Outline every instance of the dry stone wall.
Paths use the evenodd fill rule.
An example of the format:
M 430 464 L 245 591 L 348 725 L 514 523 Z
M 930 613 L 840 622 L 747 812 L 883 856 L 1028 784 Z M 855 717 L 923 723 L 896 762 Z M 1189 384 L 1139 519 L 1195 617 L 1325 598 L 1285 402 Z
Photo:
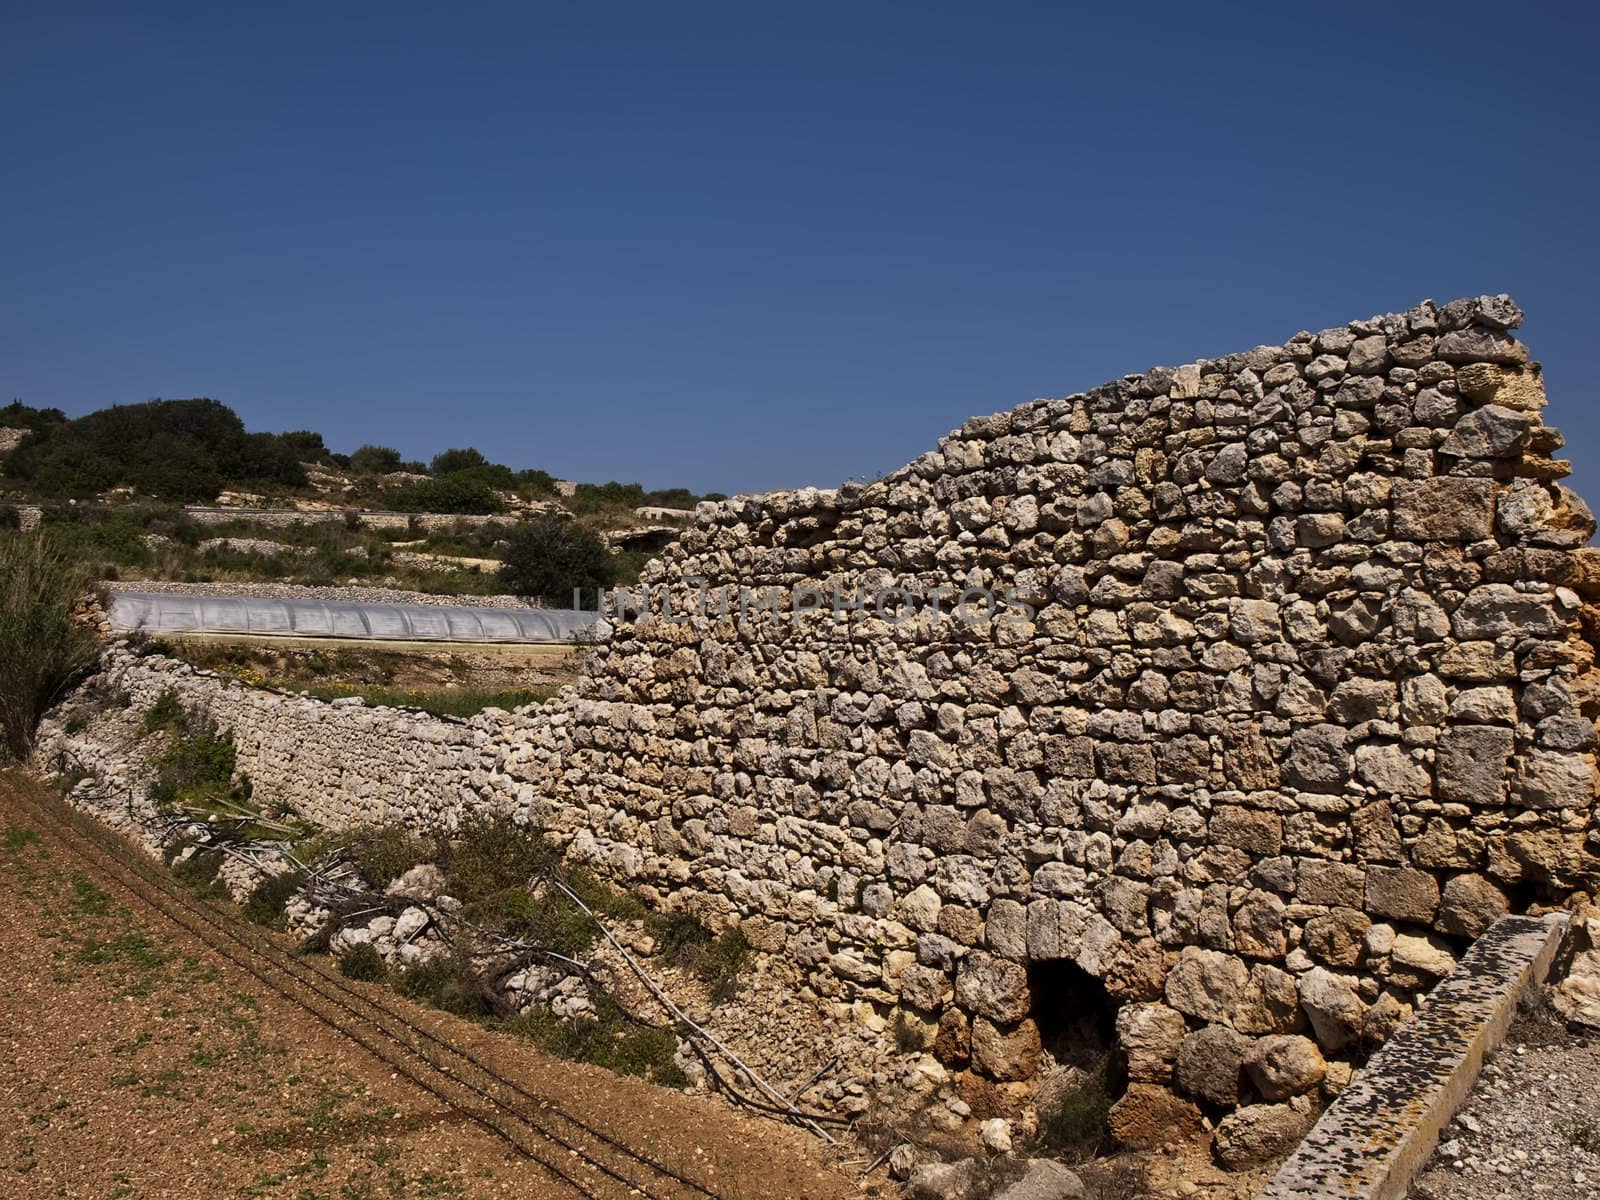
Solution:
M 1128 1141 L 1191 1120 L 1190 1100 L 1225 1106 L 1336 1087 L 1497 914 L 1594 883 L 1596 677 L 1581 596 L 1593 592 L 1589 510 L 1564 486 L 1538 368 L 1511 334 L 1522 314 L 1502 296 L 1410 310 L 972 420 L 910 466 L 874 483 L 712 504 L 650 570 L 656 615 L 620 626 L 585 681 L 507 748 L 500 770 L 524 812 L 565 832 L 572 856 L 741 922 L 756 941 L 810 966 L 815 993 L 834 1002 L 906 1007 L 938 1020 L 941 1057 L 1002 1081 L 1029 1078 L 1060 1007 L 1063 960 L 1108 989 L 1133 1082 L 1117 1121 Z M 1000 592 L 1031 607 L 1028 621 L 1008 606 L 989 621 L 921 607 L 911 616 L 831 600 L 890 589 Z M 823 611 L 716 615 L 718 592 L 770 587 L 821 591 Z
M 500 805 L 544 826 L 572 860 L 714 920 L 739 922 L 753 942 L 806 968 L 810 1001 L 880 1028 L 895 1009 L 926 1020 L 945 1064 L 1007 1083 L 1035 1076 L 1054 1032 L 1103 988 L 1132 1081 L 1115 1114 L 1124 1141 L 1167 1141 L 1207 1110 L 1239 1108 L 1224 1144 L 1255 1147 L 1291 1138 L 1495 916 L 1595 886 L 1595 722 L 1600 705 L 1586 598 L 1600 595 L 1588 508 L 1564 486 L 1538 368 L 1512 334 L 1522 315 L 1507 297 L 1485 297 L 1384 316 L 974 419 L 910 465 L 878 481 L 701 505 L 695 524 L 646 571 L 651 613 L 618 623 L 581 682 L 547 705 L 441 730 L 430 720 L 244 694 L 232 684 L 200 682 L 219 720 L 233 725 L 256 784 L 320 820 L 453 820 L 462 804 Z M 117 658 L 112 669 L 143 680 L 151 665 Z
M 233 733 L 239 770 L 249 776 L 256 796 L 267 803 L 285 805 L 317 825 L 334 829 L 377 824 L 404 824 L 420 828 L 453 827 L 462 812 L 483 806 L 503 731 L 496 720 L 498 709 L 465 721 L 415 711 L 367 707 L 358 700 L 321 700 L 258 687 L 160 655 L 140 655 L 116 646 L 103 655 L 100 672 L 90 684 L 101 694 L 123 694 L 129 701 L 125 707 L 90 706 L 100 714 L 81 731 L 58 717 L 43 724 L 37 758 L 44 764 L 67 763 L 95 773 L 117 790 L 143 788 L 146 749 L 160 750 L 162 741 L 142 730 L 142 715 L 169 689 L 185 707 L 205 713 Z

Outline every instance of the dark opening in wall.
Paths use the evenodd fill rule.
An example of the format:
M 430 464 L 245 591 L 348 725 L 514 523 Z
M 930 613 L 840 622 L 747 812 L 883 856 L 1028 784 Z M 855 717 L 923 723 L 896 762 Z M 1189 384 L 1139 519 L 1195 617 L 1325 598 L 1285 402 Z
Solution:
M 1106 1152 L 1112 1145 L 1109 1121 L 1110 1109 L 1126 1087 L 1126 1069 L 1115 1035 L 1116 1003 L 1110 998 L 1102 982 L 1069 960 L 1050 960 L 1031 963 L 1028 970 L 1033 1016 L 1044 1048 L 1057 1064 L 1039 1083 L 1034 1098 L 1039 1120 L 1035 1141 L 1039 1150 L 1079 1161 Z
M 1537 906 L 1560 907 L 1570 893 L 1548 880 L 1523 879 L 1502 886 L 1507 898 L 1510 912 L 1514 914 L 1526 913 Z
M 1069 959 L 1035 961 L 1028 966 L 1028 978 L 1032 1001 L 1031 1014 L 1038 1028 L 1043 1048 L 1061 1064 L 1088 1068 L 1099 1065 L 1116 1050 L 1115 1020 L 1118 1006 L 1109 996 L 1103 983 Z

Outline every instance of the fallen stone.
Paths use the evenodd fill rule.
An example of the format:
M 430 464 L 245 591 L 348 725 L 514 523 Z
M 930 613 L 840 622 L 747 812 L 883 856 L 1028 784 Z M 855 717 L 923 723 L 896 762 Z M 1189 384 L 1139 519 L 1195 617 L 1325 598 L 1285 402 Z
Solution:
M 1289 1154 L 1316 1122 L 1317 1111 L 1308 1104 L 1296 1105 L 1284 1103 L 1250 1105 L 1229 1114 L 1219 1123 L 1215 1134 L 1214 1149 L 1220 1163 L 1230 1170 L 1246 1170 L 1266 1164 Z
M 1194 1104 L 1175 1095 L 1165 1087 L 1152 1084 L 1132 1083 L 1110 1111 L 1109 1125 L 1112 1135 L 1121 1145 L 1137 1149 L 1151 1148 L 1192 1139 L 1201 1132 L 1201 1113 Z
M 1078 1175 L 1060 1162 L 1046 1159 L 1034 1159 L 1027 1162 L 1021 1178 L 996 1192 L 994 1200 L 1084 1200 L 1086 1189 Z

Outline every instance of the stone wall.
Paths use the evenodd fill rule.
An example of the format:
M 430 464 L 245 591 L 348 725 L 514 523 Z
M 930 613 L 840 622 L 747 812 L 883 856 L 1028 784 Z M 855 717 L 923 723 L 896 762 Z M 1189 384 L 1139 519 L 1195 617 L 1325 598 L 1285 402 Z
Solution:
M 646 576 L 688 619 L 623 624 L 575 695 L 554 705 L 550 725 L 507 746 L 500 773 L 529 813 L 568 833 L 571 856 L 741 920 L 756 941 L 809 965 L 819 997 L 911 1008 L 939 1020 L 941 1055 L 1001 1080 L 1031 1076 L 1040 1058 L 1039 1026 L 1071 1003 L 1040 964 L 1069 960 L 1110 992 L 1134 1082 L 1118 1128 L 1134 1141 L 1143 1123 L 1185 1119 L 1167 1089 L 1220 1105 L 1303 1092 L 1379 1043 L 1494 915 L 1594 883 L 1596 677 L 1580 594 L 1593 582 L 1588 508 L 1560 484 L 1559 435 L 1541 424 L 1541 372 L 1510 333 L 1522 316 L 1507 298 L 1480 298 L 1365 321 L 970 421 L 908 467 L 873 483 L 709 505 Z M 696 616 L 700 577 L 718 587 L 811 588 L 848 597 L 892 586 L 1007 589 L 1035 609 L 1030 622 L 923 613 L 895 625 L 875 612 Z M 1312 1064 L 1287 1084 L 1261 1058 L 1291 1052 Z
M 224 723 L 247 722 L 259 777 L 314 815 L 433 818 L 467 794 L 544 824 L 569 855 L 669 905 L 687 904 L 807 968 L 810 998 L 838 1016 L 879 1022 L 895 1009 L 936 1025 L 939 1057 L 1000 1082 L 1033 1077 L 1052 1029 L 1103 987 L 1133 1080 L 1115 1121 L 1125 1141 L 1166 1140 L 1199 1118 L 1198 1102 L 1302 1126 L 1308 1098 L 1337 1088 L 1494 916 L 1596 883 L 1594 718 L 1600 706 L 1584 598 L 1597 595 L 1589 510 L 1563 486 L 1538 367 L 1511 334 L 1522 315 L 1504 296 L 1414 309 L 972 420 L 906 468 L 872 483 L 702 504 L 695 523 L 647 571 L 655 615 L 619 624 L 581 682 L 544 707 L 476 723 L 456 741 L 415 743 L 411 718 L 286 707 L 294 730 L 277 739 L 280 712 L 217 693 Z M 894 587 L 945 596 L 941 606 L 854 602 Z M 950 611 L 964 588 L 1005 597 L 995 614 Z M 781 589 L 776 609 L 738 607 L 744 588 Z M 395 787 L 437 775 L 430 754 L 448 767 L 415 804 Z
M 476 514 L 412 513 L 335 508 L 317 509 L 269 509 L 204 506 L 184 506 L 185 515 L 196 524 L 209 526 L 243 522 L 274 528 L 286 528 L 294 525 L 343 523 L 350 513 L 361 527 L 382 530 L 406 530 L 414 527 L 423 532 L 464 527 L 476 528 L 489 523 L 515 520 L 515 514 L 482 515 Z M 37 504 L 16 505 L 26 528 L 35 528 L 41 523 L 44 508 Z
M 74 762 L 120 788 L 140 789 L 145 737 L 140 716 L 169 688 L 187 708 L 203 711 L 233 733 L 239 770 L 250 777 L 256 797 L 268 804 L 285 804 L 315 824 L 334 829 L 360 825 L 398 823 L 419 827 L 452 826 L 464 810 L 481 806 L 499 742 L 506 736 L 493 709 L 467 721 L 410 710 L 365 707 L 359 700 L 324 701 L 245 684 L 161 655 L 140 656 L 118 646 L 107 651 L 92 685 L 103 693 L 126 693 L 127 709 L 99 707 L 100 715 L 85 729 L 69 735 L 66 723 L 55 718 L 42 725 L 37 759 L 49 765 L 65 750 Z

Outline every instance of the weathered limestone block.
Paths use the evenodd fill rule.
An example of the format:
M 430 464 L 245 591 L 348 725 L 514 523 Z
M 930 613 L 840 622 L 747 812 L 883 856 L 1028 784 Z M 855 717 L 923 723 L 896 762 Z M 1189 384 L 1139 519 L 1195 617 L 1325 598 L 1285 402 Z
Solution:
M 1432 923 L 1439 904 L 1440 893 L 1437 881 L 1431 874 L 1408 867 L 1392 867 L 1372 865 L 1366 873 L 1365 908 L 1370 913 L 1423 924 Z
M 1112 1135 L 1120 1144 L 1132 1148 L 1155 1148 L 1176 1141 L 1186 1141 L 1198 1135 L 1201 1128 L 1201 1114 L 1194 1104 L 1175 1095 L 1167 1088 L 1158 1084 L 1132 1083 L 1111 1110 L 1109 1123 Z
M 1134 1081 L 1162 1083 L 1169 1079 L 1181 1044 L 1187 1031 L 1182 1015 L 1161 1003 L 1128 1004 L 1119 1010 L 1116 1020 L 1116 1029 L 1119 1043 L 1127 1060 L 1128 1077 Z
M 1507 584 L 1489 583 L 1474 589 L 1455 612 L 1452 623 L 1455 636 L 1463 641 L 1493 640 L 1507 634 L 1521 637 L 1552 635 L 1560 629 L 1560 619 L 1554 611 L 1550 597 L 1522 592 Z
M 1364 901 L 1365 889 L 1365 871 L 1353 865 L 1316 859 L 1302 859 L 1296 868 L 1297 899 L 1306 904 L 1337 905 L 1360 908 Z
M 1306 1027 L 1306 1018 L 1299 1005 L 1295 976 L 1276 966 L 1259 962 L 1251 965 L 1249 979 L 1234 1013 L 1232 1023 L 1241 1033 L 1256 1034 L 1295 1032 Z
M 1026 970 L 1018 964 L 981 951 L 974 951 L 963 959 L 956 974 L 955 991 L 956 1002 L 965 1010 L 994 1022 L 1007 1025 L 1017 1022 L 1027 1014 L 1030 1000 Z
M 1439 800 L 1489 807 L 1502 803 L 1506 792 L 1506 767 L 1514 748 L 1515 735 L 1513 730 L 1495 726 L 1466 725 L 1449 728 L 1439 739 L 1436 762 L 1437 789 Z
M 1300 1141 L 1316 1121 L 1317 1109 L 1302 1099 L 1293 1103 L 1250 1105 L 1232 1112 L 1220 1122 L 1216 1131 L 1214 1147 L 1218 1160 L 1230 1170 L 1247 1170 L 1286 1156 Z
M 1000 1081 L 1015 1081 L 1029 1078 L 1037 1071 L 1042 1051 L 1037 1025 L 1031 1020 L 1024 1020 L 1009 1028 L 997 1025 L 980 1016 L 974 1019 L 971 1029 L 971 1055 L 974 1068 L 991 1078 Z
M 1514 802 L 1529 808 L 1588 808 L 1593 805 L 1600 783 L 1593 754 L 1571 754 L 1535 749 L 1524 755 L 1519 762 L 1512 790 Z
M 1494 404 L 1473 410 L 1461 419 L 1439 448 L 1441 453 L 1465 458 L 1508 458 L 1520 455 L 1529 443 L 1531 424 L 1526 413 Z
M 1300 1001 L 1320 1045 L 1327 1050 L 1339 1050 L 1357 1041 L 1361 1035 L 1366 1007 L 1358 994 L 1356 983 L 1350 976 L 1333 973 L 1321 967 L 1314 967 L 1299 978 Z
M 1277 854 L 1282 846 L 1283 830 L 1282 818 L 1276 813 L 1237 806 L 1224 806 L 1217 809 L 1209 824 L 1209 833 L 1212 840 L 1222 845 L 1231 846 L 1263 856 Z
M 1221 1106 L 1238 1103 L 1240 1075 L 1246 1056 L 1252 1044 L 1249 1038 L 1226 1025 L 1209 1024 L 1183 1038 L 1178 1051 L 1176 1083 L 1187 1094 Z
M 1475 542 L 1491 536 L 1493 530 L 1495 490 L 1492 480 L 1446 476 L 1418 481 L 1402 480 L 1397 482 L 1393 494 L 1393 526 L 1396 538 L 1428 542 Z
M 1456 960 L 1448 945 L 1438 938 L 1403 934 L 1396 934 L 1391 954 L 1393 965 L 1427 977 L 1440 978 L 1454 969 Z
M 1302 1035 L 1270 1035 L 1255 1042 L 1246 1055 L 1244 1066 L 1259 1095 L 1269 1101 L 1282 1100 L 1311 1091 L 1321 1083 L 1327 1072 L 1327 1064 L 1316 1044 Z
M 1256 890 L 1251 893 L 1235 913 L 1232 924 L 1234 949 L 1238 952 L 1256 958 L 1279 959 L 1288 951 L 1288 935 L 1285 905 L 1280 897 L 1268 891 Z
M 1381 794 L 1403 796 L 1425 796 L 1430 793 L 1432 781 L 1426 766 L 1400 745 L 1362 745 L 1355 751 L 1355 765 L 1357 777 Z
M 1354 967 L 1361 960 L 1365 936 L 1373 923 L 1365 913 L 1356 909 L 1339 907 L 1308 921 L 1305 926 L 1302 945 L 1312 957 L 1331 967 Z
M 1444 886 L 1436 923 L 1437 928 L 1448 934 L 1476 939 L 1496 920 L 1509 911 L 1509 903 L 1504 893 L 1489 880 L 1474 874 L 1462 874 L 1450 878 Z
M 1178 1011 L 1206 1022 L 1226 1022 L 1230 1020 L 1243 995 L 1249 979 L 1249 970 L 1241 960 L 1229 954 L 1190 946 L 1184 948 L 1176 965 L 1167 976 L 1165 987 L 1166 1003 Z
M 1292 738 L 1286 768 L 1289 782 L 1308 791 L 1328 792 L 1341 790 L 1349 775 L 1348 732 L 1338 725 L 1319 724 L 1296 730 Z

